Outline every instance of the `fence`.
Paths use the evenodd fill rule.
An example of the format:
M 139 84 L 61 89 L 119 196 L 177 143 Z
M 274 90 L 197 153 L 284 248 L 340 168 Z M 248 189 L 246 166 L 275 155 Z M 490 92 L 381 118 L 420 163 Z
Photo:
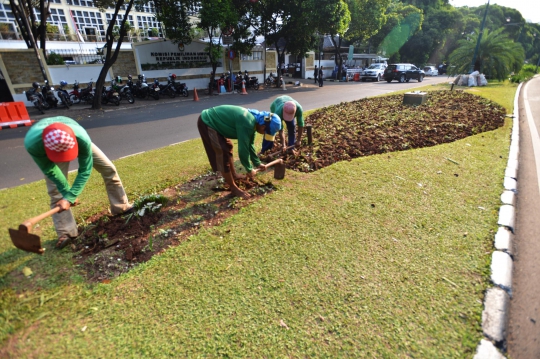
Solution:
M 97 42 L 104 42 L 104 37 L 99 35 L 95 35 L 79 34 L 81 35 L 73 34 L 47 33 L 45 36 L 47 41 L 59 41 L 76 42 L 80 42 L 84 43 L 88 42 L 92 43 Z M 21 34 L 16 32 L 4 31 L 0 31 L 0 40 L 24 40 Z M 153 37 L 143 36 L 139 34 L 130 35 L 123 37 L 123 42 L 138 42 L 159 38 Z M 119 37 L 115 37 L 115 41 L 117 41 Z
M 56 49 L 46 50 L 47 54 L 48 62 L 50 65 L 55 64 L 59 65 L 62 63 L 50 63 L 53 59 L 51 55 L 55 54 L 60 56 L 63 60 L 66 65 L 98 64 L 103 63 L 103 57 L 102 50 L 98 48 L 94 49 Z

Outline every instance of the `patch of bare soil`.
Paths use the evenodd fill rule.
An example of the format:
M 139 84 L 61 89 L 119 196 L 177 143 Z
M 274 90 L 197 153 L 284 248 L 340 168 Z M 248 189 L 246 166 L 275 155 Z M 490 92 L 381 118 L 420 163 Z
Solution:
M 505 109 L 486 99 L 459 91 L 429 92 L 427 104 L 415 107 L 403 105 L 403 95 L 366 99 L 324 108 L 310 115 L 305 121 L 313 128 L 312 143 L 282 157 L 288 169 L 304 172 L 315 171 L 339 161 L 348 160 L 362 156 L 425 147 L 450 142 L 479 133 L 496 129 L 504 124 Z M 253 196 L 248 200 L 242 200 L 231 195 L 226 191 L 224 182 L 214 174 L 206 174 L 184 184 L 169 188 L 162 193 L 169 199 L 161 211 L 140 216 L 110 216 L 102 213 L 92 217 L 80 229 L 81 234 L 72 248 L 76 252 L 74 260 L 85 268 L 89 281 L 107 281 L 173 246 L 183 242 L 202 227 L 216 226 L 245 206 L 275 189 L 271 183 L 263 183 L 244 180 L 238 184 Z M 269 153 L 279 152 L 281 145 L 277 143 Z M 261 158 L 267 162 L 277 157 L 266 155 Z
M 264 183 L 247 179 L 236 181 L 239 187 L 247 191 L 251 196 L 247 201 L 231 195 L 224 181 L 213 173 L 208 173 L 194 179 L 187 183 L 166 189 L 162 194 L 167 198 L 167 202 L 159 212 L 148 212 L 140 216 L 136 214 L 113 216 L 101 213 L 87 219 L 86 223 L 79 228 L 79 236 L 71 248 L 76 252 L 75 261 L 85 269 L 89 281 L 106 281 L 128 271 L 137 264 L 147 261 L 153 256 L 188 239 L 193 234 L 203 227 L 217 226 L 225 219 L 236 213 L 243 207 L 274 190 L 272 183 Z
M 340 161 L 371 155 L 432 146 L 455 141 L 479 133 L 493 130 L 503 125 L 506 113 L 503 107 L 487 99 L 457 90 L 459 91 L 437 91 L 429 92 L 426 104 L 419 106 L 403 105 L 403 95 L 398 95 L 364 99 L 327 107 L 312 114 L 305 121 L 313 128 L 313 145 L 303 147 L 285 159 L 287 168 L 303 172 L 315 171 Z M 270 152 L 278 151 L 281 146 L 276 145 Z M 264 161 L 270 157 L 262 157 Z

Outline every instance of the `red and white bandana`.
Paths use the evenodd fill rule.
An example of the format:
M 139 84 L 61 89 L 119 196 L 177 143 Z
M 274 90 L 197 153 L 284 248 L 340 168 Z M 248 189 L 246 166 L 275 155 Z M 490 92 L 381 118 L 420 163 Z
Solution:
M 73 130 L 68 126 L 62 123 L 53 123 L 45 128 L 43 132 L 42 137 L 47 157 L 54 162 L 68 162 L 74 160 L 78 155 L 78 144 Z

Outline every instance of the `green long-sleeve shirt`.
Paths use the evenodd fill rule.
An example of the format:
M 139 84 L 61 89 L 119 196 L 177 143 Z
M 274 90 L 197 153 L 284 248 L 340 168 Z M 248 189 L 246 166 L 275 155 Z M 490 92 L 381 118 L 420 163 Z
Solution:
M 254 144 L 256 131 L 256 122 L 255 118 L 246 108 L 230 105 L 223 105 L 204 110 L 201 114 L 201 118 L 204 123 L 226 138 L 238 140 L 238 154 L 241 162 L 245 169 L 249 172 L 255 167 L 259 166 L 261 162 L 256 153 Z
M 93 163 L 91 144 L 91 139 L 85 130 L 75 121 L 69 118 L 61 116 L 43 119 L 32 125 L 25 138 L 24 143 L 26 149 L 46 177 L 56 184 L 57 188 L 64 198 L 70 202 L 74 202 L 84 188 L 91 174 Z M 59 167 L 47 157 L 42 137 L 43 130 L 50 124 L 59 122 L 67 125 L 74 131 L 78 145 L 78 160 L 79 166 L 78 173 L 71 187 Z
M 304 127 L 305 123 L 304 124 L 303 111 L 302 106 L 295 100 L 291 96 L 283 95 L 278 97 L 274 100 L 270 106 L 270 111 L 278 115 L 283 120 L 283 109 L 285 102 L 291 101 L 295 103 L 296 107 L 295 117 L 297 122 L 297 127 Z M 286 126 L 281 127 L 285 128 Z

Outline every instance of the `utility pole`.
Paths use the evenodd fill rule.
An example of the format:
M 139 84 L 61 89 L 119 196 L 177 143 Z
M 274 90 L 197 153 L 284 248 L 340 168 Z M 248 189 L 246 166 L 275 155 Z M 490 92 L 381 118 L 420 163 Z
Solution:
M 480 32 L 479 33 L 475 50 L 470 68 L 470 73 L 474 72 L 474 68 L 479 48 L 483 32 L 486 19 L 488 11 L 489 5 L 489 0 L 488 1 L 486 7 L 486 8 L 481 26 Z

